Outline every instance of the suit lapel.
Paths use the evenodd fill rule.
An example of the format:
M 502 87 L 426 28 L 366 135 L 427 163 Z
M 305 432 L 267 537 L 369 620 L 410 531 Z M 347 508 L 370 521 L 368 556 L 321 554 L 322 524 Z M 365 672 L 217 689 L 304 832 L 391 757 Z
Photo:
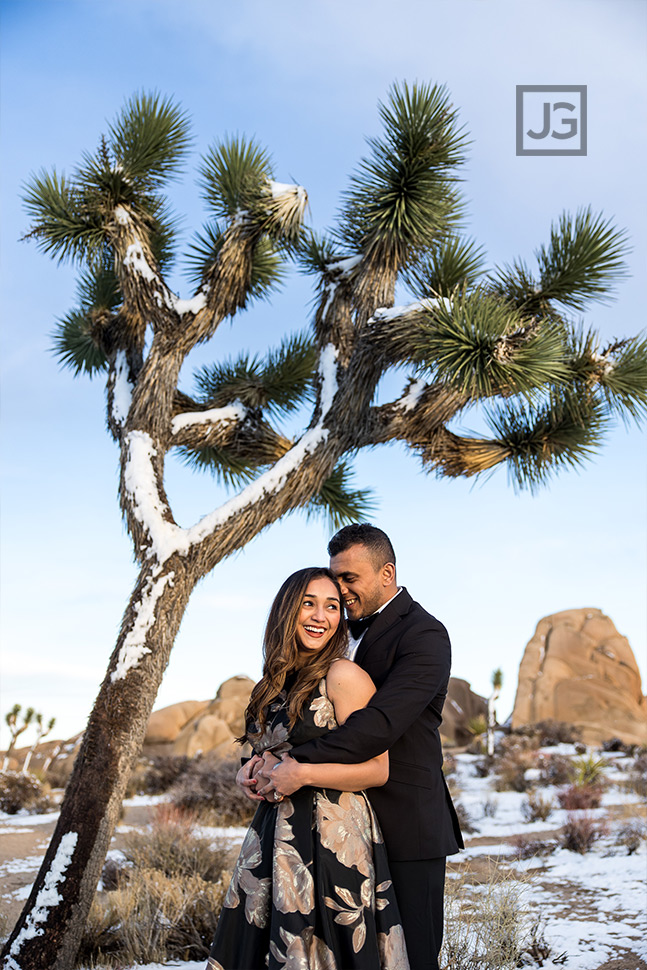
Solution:
M 406 589 L 402 586 L 402 589 L 382 611 L 363 636 L 355 656 L 355 662 L 361 665 L 372 645 L 391 629 L 398 620 L 409 611 L 412 600 Z

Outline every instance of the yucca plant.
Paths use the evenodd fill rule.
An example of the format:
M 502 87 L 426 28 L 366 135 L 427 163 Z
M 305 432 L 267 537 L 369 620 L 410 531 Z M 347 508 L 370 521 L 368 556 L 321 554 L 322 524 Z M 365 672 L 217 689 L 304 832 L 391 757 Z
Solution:
M 69 176 L 45 171 L 30 177 L 25 194 L 31 237 L 47 256 L 76 263 L 80 271 L 78 303 L 58 324 L 53 341 L 60 362 L 74 372 L 107 381 L 108 426 L 120 453 L 120 502 L 140 570 L 62 807 L 60 820 L 29 900 L 5 950 L 13 960 L 35 969 L 67 967 L 78 942 L 127 783 L 184 610 L 199 579 L 288 511 L 325 512 L 335 524 L 366 516 L 371 496 L 352 485 L 352 458 L 360 450 L 399 440 L 420 457 L 424 470 L 448 477 L 481 475 L 506 465 L 516 488 L 536 488 L 561 469 L 578 465 L 598 448 L 613 416 L 641 420 L 647 403 L 647 344 L 642 336 L 602 343 L 595 331 L 570 316 L 607 297 L 625 273 L 626 234 L 609 219 L 588 209 L 556 217 L 548 244 L 538 248 L 533 266 L 519 259 L 487 271 L 480 247 L 462 235 L 460 181 L 468 139 L 448 92 L 443 86 L 396 84 L 380 108 L 382 134 L 372 138 L 342 200 L 339 218 L 326 234 L 303 225 L 308 199 L 303 187 L 276 182 L 268 151 L 243 135 L 214 143 L 197 165 L 206 218 L 184 256 L 193 290 L 185 300 L 173 293 L 167 278 L 179 245 L 166 185 L 182 172 L 190 142 L 189 120 L 173 100 L 143 93 L 132 98 Z M 270 294 L 291 259 L 316 280 L 315 319 L 255 358 L 245 351 L 201 369 L 192 396 L 177 387 L 181 367 L 195 346 L 209 341 L 222 322 Z M 165 458 L 172 451 L 197 470 L 208 469 L 234 490 L 227 502 L 187 529 L 177 525 L 164 485 Z M 376 389 L 389 370 L 407 373 L 402 392 L 389 402 L 375 404 Z M 453 423 L 481 407 L 490 430 L 484 435 L 457 434 Z M 397 282 L 409 289 L 408 303 L 393 307 Z M 57 893 L 57 906 L 41 907 L 43 887 Z

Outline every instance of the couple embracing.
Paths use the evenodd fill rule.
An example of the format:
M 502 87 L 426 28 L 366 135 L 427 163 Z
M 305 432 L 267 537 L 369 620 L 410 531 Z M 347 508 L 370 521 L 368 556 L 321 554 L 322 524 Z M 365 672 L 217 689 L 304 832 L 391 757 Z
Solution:
M 436 970 L 442 937 L 445 860 L 464 844 L 443 775 L 439 727 L 450 671 L 450 644 L 445 628 L 397 585 L 394 549 L 385 533 L 370 524 L 343 527 L 329 542 L 330 566 L 301 569 L 286 580 L 272 604 L 265 633 L 263 677 L 253 690 L 246 713 L 246 736 L 255 754 L 240 770 L 237 781 L 259 805 L 246 837 L 224 902 L 208 965 L 214 970 Z

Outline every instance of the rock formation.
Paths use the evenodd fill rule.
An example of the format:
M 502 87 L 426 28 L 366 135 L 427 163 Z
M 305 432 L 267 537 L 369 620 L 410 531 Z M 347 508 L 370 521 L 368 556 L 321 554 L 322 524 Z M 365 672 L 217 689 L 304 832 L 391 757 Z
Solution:
M 440 731 L 443 742 L 447 744 L 461 746 L 469 744 L 475 738 L 468 726 L 472 719 L 481 716 L 487 717 L 487 700 L 471 690 L 470 685 L 467 681 L 459 678 L 451 677 L 448 686 L 448 691 L 443 710 L 443 720 Z
M 143 750 L 144 755 L 185 755 L 189 757 L 208 752 L 223 756 L 240 754 L 240 750 L 234 740 L 244 732 L 244 714 L 254 682 L 248 677 L 241 675 L 229 679 L 223 683 L 212 701 L 187 701 L 178 703 L 154 712 L 149 719 Z
M 568 610 L 545 617 L 538 624 L 534 635 L 527 645 L 520 665 L 518 685 L 511 724 L 513 730 L 545 720 L 566 722 L 579 729 L 584 743 L 595 744 L 616 737 L 630 744 L 647 744 L 647 698 L 642 695 L 640 673 L 628 640 L 619 634 L 610 618 L 597 608 Z

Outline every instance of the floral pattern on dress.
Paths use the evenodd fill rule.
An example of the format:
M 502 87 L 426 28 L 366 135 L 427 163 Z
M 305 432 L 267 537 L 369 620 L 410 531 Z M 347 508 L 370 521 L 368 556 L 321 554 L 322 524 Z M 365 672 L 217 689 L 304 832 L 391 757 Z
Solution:
M 352 793 L 306 786 L 277 803 L 260 803 L 243 843 L 222 910 L 208 964 L 209 970 L 409 970 L 403 933 L 379 825 L 364 792 Z M 322 737 L 337 726 L 324 681 L 320 682 L 293 728 L 289 730 L 286 700 L 289 686 L 268 708 L 265 730 L 247 735 L 256 753 L 287 744 L 288 749 L 314 737 Z

